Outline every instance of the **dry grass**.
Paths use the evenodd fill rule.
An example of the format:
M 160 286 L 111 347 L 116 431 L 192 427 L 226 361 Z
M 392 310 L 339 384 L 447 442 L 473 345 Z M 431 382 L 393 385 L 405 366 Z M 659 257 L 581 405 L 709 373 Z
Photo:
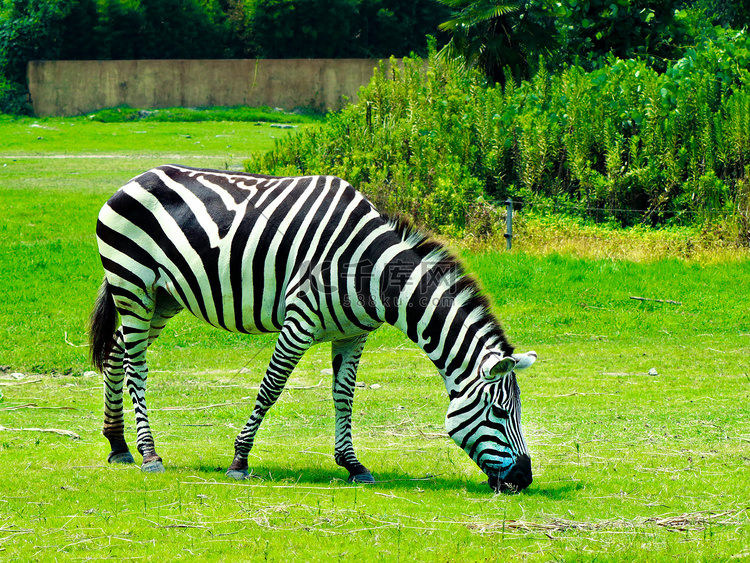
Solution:
M 702 532 L 711 528 L 723 526 L 742 526 L 747 524 L 748 509 L 717 512 L 705 511 L 675 515 L 664 515 L 645 518 L 590 521 L 580 521 L 554 518 L 543 522 L 536 522 L 525 520 L 514 520 L 467 524 L 468 528 L 482 534 L 530 533 L 541 532 L 547 535 L 575 532 L 634 532 L 638 530 L 654 529 L 656 527 L 678 532 Z
M 667 229 L 653 229 L 642 227 L 622 229 L 599 225 L 584 224 L 569 217 L 548 217 L 526 216 L 521 212 L 514 215 L 513 251 L 541 256 L 561 254 L 596 260 L 623 260 L 650 263 L 666 259 L 679 259 L 711 264 L 745 260 L 750 256 L 750 248 L 742 242 L 735 231 L 718 225 L 705 225 L 701 227 L 686 227 Z M 482 239 L 470 236 L 458 241 L 445 241 L 450 244 L 476 252 L 491 249 L 501 249 L 506 247 L 503 218 L 501 222 L 502 228 L 489 237 Z

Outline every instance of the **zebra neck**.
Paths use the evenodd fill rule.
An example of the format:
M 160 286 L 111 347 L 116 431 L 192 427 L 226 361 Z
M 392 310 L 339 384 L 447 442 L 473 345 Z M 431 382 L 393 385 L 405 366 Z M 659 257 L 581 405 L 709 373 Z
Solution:
M 502 330 L 488 309 L 488 303 L 480 294 L 474 281 L 466 275 L 453 259 L 442 249 L 438 249 L 423 257 L 416 256 L 408 260 L 400 253 L 400 259 L 385 267 L 379 277 L 381 283 L 380 294 L 384 319 L 402 331 L 426 353 L 436 366 L 443 377 L 449 394 L 458 389 L 471 374 L 476 374 L 480 363 L 491 349 L 502 353 L 512 354 L 512 348 L 505 340 Z
M 494 335 L 496 328 L 493 323 L 486 318 L 486 312 L 479 308 L 473 308 L 469 294 L 464 293 L 457 296 L 429 296 L 431 304 L 436 302 L 435 308 L 427 309 L 415 326 L 413 322 L 403 327 L 399 326 L 428 356 L 442 375 L 449 392 L 460 386 L 467 376 L 478 373 L 479 366 L 495 342 Z

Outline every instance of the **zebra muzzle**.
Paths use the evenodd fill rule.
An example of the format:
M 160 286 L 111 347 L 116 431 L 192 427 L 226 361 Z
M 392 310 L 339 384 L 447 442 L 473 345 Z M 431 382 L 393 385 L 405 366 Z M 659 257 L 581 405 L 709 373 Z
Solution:
M 506 475 L 502 478 L 497 474 L 489 475 L 488 485 L 496 492 L 505 492 L 516 493 L 528 487 L 533 481 L 530 457 L 524 454 L 518 457 L 515 462 Z

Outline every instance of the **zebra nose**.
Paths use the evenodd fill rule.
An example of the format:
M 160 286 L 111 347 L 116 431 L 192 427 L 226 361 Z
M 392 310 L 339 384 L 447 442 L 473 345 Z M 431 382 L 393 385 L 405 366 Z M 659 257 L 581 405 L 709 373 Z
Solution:
M 488 483 L 491 488 L 496 492 L 518 492 L 528 487 L 533 482 L 530 457 L 525 454 L 518 457 L 506 476 L 502 479 L 495 475 L 490 475 Z
M 505 481 L 511 484 L 518 491 L 522 490 L 528 487 L 533 481 L 530 456 L 522 453 L 516 460 L 514 465 L 508 475 L 506 476 Z

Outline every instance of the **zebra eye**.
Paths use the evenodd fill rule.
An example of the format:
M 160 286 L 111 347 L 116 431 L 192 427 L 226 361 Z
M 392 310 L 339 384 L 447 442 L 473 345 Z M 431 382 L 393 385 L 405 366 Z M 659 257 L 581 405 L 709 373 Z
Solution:
M 497 405 L 492 405 L 492 412 L 495 417 L 501 419 L 506 420 L 510 417 L 507 410 L 502 408 Z

